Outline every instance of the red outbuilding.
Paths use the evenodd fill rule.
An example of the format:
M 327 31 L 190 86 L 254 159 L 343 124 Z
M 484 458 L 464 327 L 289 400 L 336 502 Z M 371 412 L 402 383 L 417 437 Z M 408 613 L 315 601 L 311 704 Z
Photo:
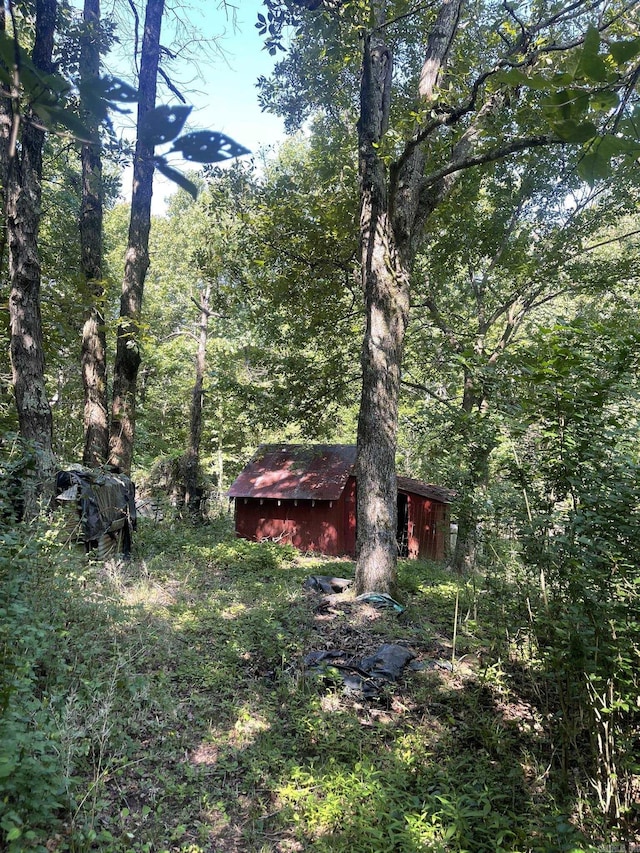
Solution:
M 235 500 L 235 528 L 238 536 L 255 541 L 268 540 L 290 544 L 304 552 L 316 552 L 331 556 L 355 556 L 357 518 L 356 511 L 355 445 L 305 445 L 279 444 L 261 446 L 230 488 L 228 495 Z M 398 550 L 401 557 L 441 560 L 444 556 L 449 532 L 449 507 L 452 497 L 451 491 L 412 479 L 398 476 Z

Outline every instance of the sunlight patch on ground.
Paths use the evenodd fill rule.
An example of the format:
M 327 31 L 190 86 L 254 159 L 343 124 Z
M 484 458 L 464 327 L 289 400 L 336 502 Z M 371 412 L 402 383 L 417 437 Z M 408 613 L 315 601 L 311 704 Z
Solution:
M 176 604 L 176 598 L 177 586 L 172 592 L 172 590 L 152 581 L 144 581 L 124 590 L 122 596 L 123 603 L 127 606 L 136 606 L 141 605 L 152 609 L 156 607 L 167 607 Z
M 244 746 L 252 742 L 259 733 L 269 730 L 271 727 L 270 723 L 254 710 L 246 707 L 240 710 L 230 739 L 236 741 L 240 740 Z
M 191 754 L 189 758 L 191 763 L 196 765 L 215 766 L 218 760 L 219 751 L 218 747 L 214 744 L 206 742 L 202 742 Z
M 240 615 L 247 611 L 247 607 L 242 603 L 236 603 L 221 611 L 220 614 L 221 618 L 227 620 L 234 620 Z
M 198 628 L 200 620 L 196 612 L 192 610 L 185 610 L 182 612 L 173 614 L 174 629 L 178 631 Z
M 342 698 L 340 694 L 336 693 L 328 693 L 320 697 L 320 707 L 325 712 L 331 712 L 339 710 L 342 704 Z
M 353 620 L 355 625 L 365 625 L 369 623 L 384 619 L 386 615 L 384 611 L 378 609 L 374 606 L 370 604 L 361 604 L 355 611 Z

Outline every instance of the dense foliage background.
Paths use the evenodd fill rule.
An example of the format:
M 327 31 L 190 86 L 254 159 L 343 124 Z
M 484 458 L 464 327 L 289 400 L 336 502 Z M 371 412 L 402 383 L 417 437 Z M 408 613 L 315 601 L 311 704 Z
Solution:
M 292 135 L 277 151 L 184 176 L 165 213 L 152 221 L 139 344 L 134 480 L 152 515 L 142 520 L 132 562 L 97 564 L 78 553 L 56 513 L 20 524 L 19 483 L 39 462 L 33 447 L 22 441 L 11 387 L 9 315 L 0 330 L 0 847 L 9 851 L 267 851 L 586 850 L 640 842 L 640 463 L 638 452 L 640 327 L 638 198 L 637 83 L 612 86 L 620 69 L 640 55 L 640 36 L 622 19 L 602 41 L 591 31 L 561 60 L 536 76 L 513 68 L 495 84 L 505 107 L 483 132 L 487 146 L 505 130 L 547 122 L 563 143 L 481 163 L 463 173 L 429 219 L 411 270 L 411 297 L 398 414 L 397 472 L 454 489 L 458 541 L 447 566 L 400 564 L 398 595 L 407 609 L 401 617 L 313 599 L 301 587 L 308 573 L 352 574 L 351 563 L 320 565 L 288 550 L 234 540 L 226 489 L 261 442 L 356 442 L 364 317 L 358 237 L 358 45 L 366 3 L 267 3 L 275 41 L 293 24 L 294 37 L 273 78 L 260 82 L 262 104 L 287 115 Z M 84 433 L 80 353 L 83 319 L 92 298 L 79 266 L 80 165 L 77 140 L 49 133 L 44 154 L 39 246 L 45 381 L 53 418 L 53 447 L 59 468 L 82 460 Z M 424 665 L 376 699 L 343 695 L 334 671 L 310 680 L 301 661 L 313 644 L 351 643 L 362 653 L 375 641 L 404 642 Z M 103 310 L 110 384 L 130 209 L 116 199 L 124 150 L 105 144 Z M 388 166 L 424 116 L 414 113 L 414 86 L 431 11 L 412 30 L 406 3 L 396 3 L 392 40 L 401 62 L 390 127 L 378 156 Z M 481 65 L 482 49 L 494 54 L 519 32 L 516 11 L 507 14 L 513 33 L 496 24 L 506 7 L 482 2 L 457 47 L 447 95 L 458 96 Z M 185 459 L 193 444 L 193 408 L 198 379 L 202 380 L 197 512 L 185 504 Z M 57 52 L 75 74 L 73 13 L 63 3 Z M 597 144 L 584 134 L 598 121 L 614 122 Z M 430 157 L 444 156 L 451 140 L 437 136 Z

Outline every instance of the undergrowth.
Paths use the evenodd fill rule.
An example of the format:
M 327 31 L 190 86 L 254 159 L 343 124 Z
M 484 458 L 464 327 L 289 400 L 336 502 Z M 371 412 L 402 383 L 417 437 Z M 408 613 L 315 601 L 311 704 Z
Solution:
M 130 563 L 94 563 L 60 544 L 55 530 L 4 531 L 0 573 L 0 830 L 6 851 L 161 853 L 340 851 L 571 851 L 609 839 L 579 779 L 568 788 L 555 773 L 549 698 L 543 696 L 531 642 L 525 598 L 498 573 L 461 581 L 435 565 L 404 562 L 399 569 L 404 612 L 400 615 L 357 604 L 349 594 L 327 599 L 302 588 L 308 574 L 352 575 L 352 563 L 303 559 L 290 549 L 232 539 L 226 520 L 204 526 L 143 522 Z M 404 643 L 416 653 L 416 666 L 371 698 L 345 692 L 338 672 L 310 676 L 302 662 L 311 650 L 340 648 L 360 657 L 384 643 Z

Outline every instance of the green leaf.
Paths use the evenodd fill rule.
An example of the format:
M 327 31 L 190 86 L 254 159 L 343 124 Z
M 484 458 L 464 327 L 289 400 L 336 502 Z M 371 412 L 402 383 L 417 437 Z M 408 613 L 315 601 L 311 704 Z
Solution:
M 196 131 L 179 138 L 174 142 L 172 151 L 180 151 L 185 159 L 197 162 L 206 163 L 217 162 L 251 153 L 250 151 L 225 135 L 214 131 Z
M 636 105 L 631 114 L 620 124 L 628 128 L 626 132 L 635 137 L 640 138 L 640 105 Z
M 0 765 L 0 778 L 5 778 L 11 775 L 15 769 L 17 763 L 9 761 L 4 761 Z
M 563 89 L 551 93 L 543 102 L 543 108 L 551 121 L 566 121 L 579 118 L 587 112 L 589 105 L 589 93 L 581 89 L 574 89 Z
M 494 80 L 516 86 L 522 85 L 534 90 L 544 91 L 549 89 L 553 85 L 549 78 L 541 74 L 528 75 L 517 69 L 513 68 L 506 71 L 501 72 L 495 75 Z M 555 85 L 566 84 L 573 82 L 573 76 L 566 74 L 555 76 L 563 79 L 554 79 Z
M 600 35 L 598 30 L 595 26 L 590 26 L 585 37 L 582 51 L 579 58 L 575 73 L 575 78 L 582 77 L 595 82 L 605 82 L 608 77 L 608 71 L 603 57 L 599 54 L 600 42 Z
M 607 90 L 594 93 L 591 97 L 591 107 L 596 110 L 608 111 L 616 108 L 619 104 L 619 96 L 613 91 Z
M 628 153 L 635 154 L 640 152 L 640 143 L 639 141 L 611 134 L 606 134 L 599 140 L 598 147 L 598 152 L 600 156 L 611 158 L 618 155 Z
M 99 121 L 106 120 L 109 109 L 115 109 L 122 113 L 128 111 L 115 107 L 115 102 L 127 103 L 136 102 L 138 95 L 137 90 L 124 81 L 112 76 L 96 77 L 81 81 L 78 87 L 83 108 L 90 113 Z
M 0 32 L 0 59 L 5 67 L 10 70 L 9 75 L 11 78 L 11 71 L 16 63 L 16 46 L 13 38 L 4 30 Z M 26 51 L 18 46 L 17 51 L 18 61 L 21 69 L 28 65 L 32 65 L 31 61 Z
M 635 142 L 640 139 L 640 124 L 631 120 L 625 120 L 620 123 L 619 128 L 620 132 L 624 135 L 627 140 L 632 140 Z
M 163 144 L 175 139 L 181 132 L 192 107 L 188 106 L 175 106 L 161 105 L 145 115 L 141 123 L 140 132 L 140 137 L 145 144 L 151 147 Z
M 589 122 L 578 123 L 573 120 L 566 120 L 568 121 L 559 122 L 553 125 L 553 129 L 562 140 L 572 143 L 584 143 L 597 136 L 597 128 L 593 123 Z
M 640 37 L 632 40 L 613 42 L 608 45 L 610 53 L 615 63 L 620 66 L 639 55 L 640 53 Z
M 583 53 L 592 54 L 597 54 L 599 50 L 601 40 L 599 31 L 597 27 L 590 25 L 586 32 L 583 44 Z
M 169 165 L 163 157 L 157 156 L 154 159 L 156 168 L 164 175 L 191 195 L 195 199 L 197 198 L 198 190 L 195 184 L 182 173 Z
M 522 72 L 517 69 L 513 68 L 506 71 L 502 71 L 494 75 L 493 79 L 498 82 L 503 82 L 512 85 L 529 85 L 529 78 Z
M 70 85 L 61 75 L 55 74 L 45 74 L 34 68 L 33 74 L 29 73 L 21 73 L 21 82 L 30 101 L 34 105 L 42 103 L 53 105 L 59 105 L 70 90 Z
M 6 66 L 10 66 L 14 64 L 15 50 L 13 39 L 9 36 L 5 30 L 0 32 L 0 59 L 2 60 L 2 64 Z
M 527 81 L 526 85 L 533 90 L 544 91 L 549 89 L 552 84 L 548 78 L 541 74 L 530 75 Z M 568 75 L 562 75 L 563 83 L 570 83 L 573 79 Z M 559 85 L 560 81 L 556 80 L 554 84 Z
M 566 72 L 558 72 L 554 74 L 552 78 L 552 82 L 555 87 L 565 87 L 570 86 L 572 82 L 573 84 L 574 78 L 573 74 Z
M 588 184 L 593 185 L 597 180 L 606 178 L 611 172 L 610 158 L 602 156 L 597 148 L 586 153 L 578 164 L 578 173 Z

